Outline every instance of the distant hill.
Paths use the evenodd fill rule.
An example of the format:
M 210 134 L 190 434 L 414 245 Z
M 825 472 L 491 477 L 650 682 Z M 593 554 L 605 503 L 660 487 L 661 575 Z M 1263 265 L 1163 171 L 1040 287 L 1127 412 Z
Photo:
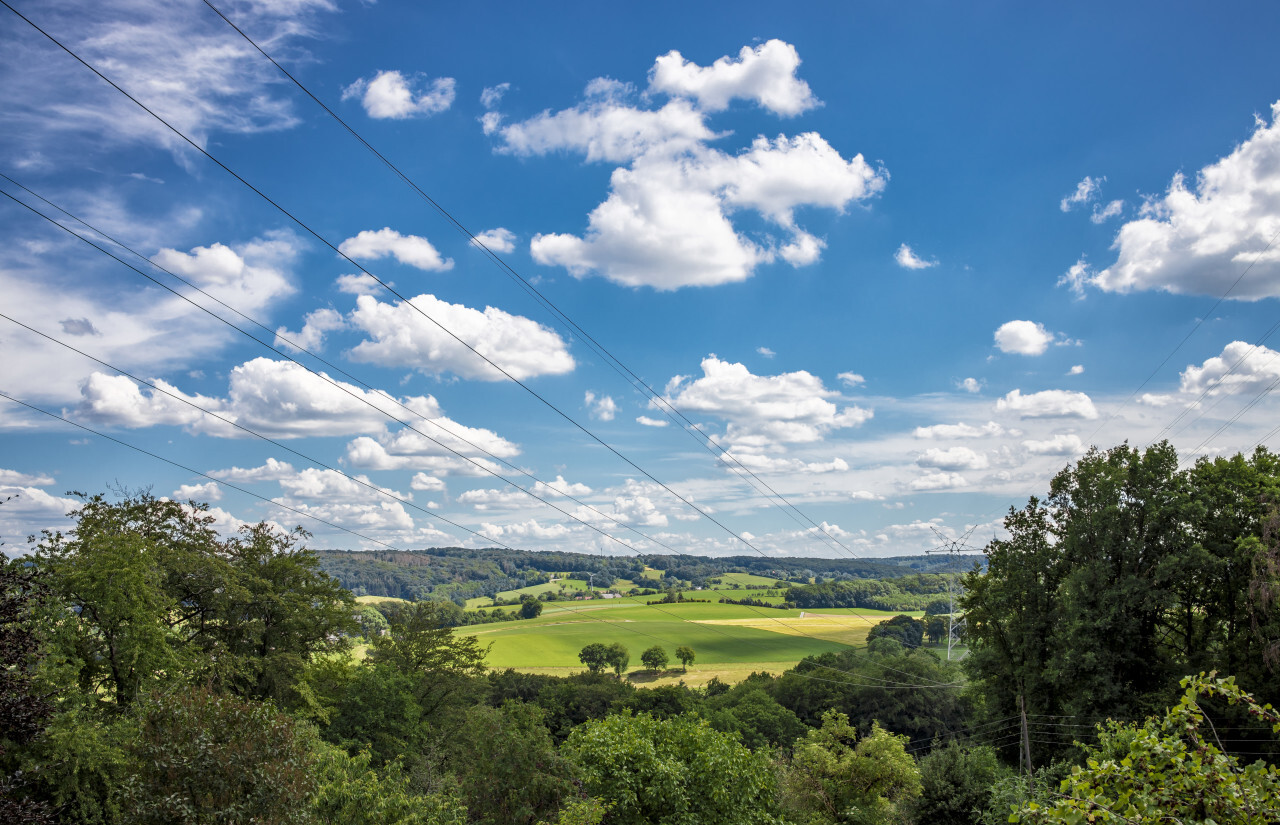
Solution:
M 805 584 L 812 579 L 890 579 L 920 573 L 965 572 L 983 557 L 965 557 L 955 565 L 942 555 L 903 556 L 877 559 L 849 558 L 786 558 L 751 556 L 707 557 L 690 555 L 594 556 L 567 552 L 447 547 L 410 551 L 316 551 L 323 569 L 357 595 L 386 596 L 409 599 L 442 598 L 457 602 L 547 582 L 556 573 L 570 573 L 572 578 L 592 579 L 597 588 L 606 588 L 618 579 L 638 579 L 646 569 L 662 571 L 666 583 L 686 582 L 695 587 L 704 585 L 706 580 L 727 573 L 744 573 Z

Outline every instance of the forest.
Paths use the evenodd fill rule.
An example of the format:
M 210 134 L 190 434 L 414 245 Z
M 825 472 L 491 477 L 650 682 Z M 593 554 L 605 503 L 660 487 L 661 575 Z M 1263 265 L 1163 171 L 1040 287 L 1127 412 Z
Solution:
M 858 645 L 806 657 L 780 672 L 756 672 L 736 683 L 643 685 L 647 672 L 698 668 L 697 648 L 666 649 L 637 634 L 632 645 L 582 650 L 583 672 L 565 676 L 489 668 L 483 637 L 458 632 L 452 598 L 416 598 L 369 614 L 342 583 L 347 556 L 308 549 L 306 535 L 261 524 L 221 537 L 205 509 L 145 494 L 85 495 L 68 533 L 44 533 L 0 571 L 0 820 L 7 823 L 413 823 L 447 824 L 734 823 L 1268 823 L 1280 817 L 1280 562 L 1280 457 L 1266 451 L 1200 460 L 1183 470 L 1171 446 L 1093 450 L 1055 476 L 1046 495 L 1008 512 L 1005 535 L 984 548 L 985 561 L 965 574 L 957 618 L 964 618 L 967 656 L 956 662 L 924 643 L 926 620 L 906 615 L 884 619 Z M 732 561 L 676 557 L 594 559 L 565 553 L 545 565 L 458 548 L 421 552 L 424 563 L 362 555 L 366 591 L 384 564 L 389 587 L 398 569 L 487 572 L 510 583 L 571 569 L 625 579 L 647 565 L 688 582 Z M 791 581 L 787 598 L 829 606 L 890 593 L 934 600 L 940 578 L 906 565 L 890 580 L 877 563 L 864 568 L 879 581 L 851 581 L 852 568 L 801 573 L 777 565 L 769 575 Z

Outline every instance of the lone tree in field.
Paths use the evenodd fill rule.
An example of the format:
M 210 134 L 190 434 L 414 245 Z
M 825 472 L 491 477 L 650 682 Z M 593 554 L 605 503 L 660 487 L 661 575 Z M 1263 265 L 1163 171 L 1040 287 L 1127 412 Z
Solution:
M 616 642 L 606 647 L 605 660 L 608 665 L 613 668 L 614 672 L 620 677 L 626 669 L 630 661 L 630 654 L 627 648 L 620 643 Z
M 542 613 L 543 607 L 543 603 L 536 597 L 525 594 L 521 598 L 520 617 L 526 619 L 530 619 L 538 617 Z
M 675 656 L 682 662 L 683 668 L 687 673 L 688 666 L 694 662 L 695 658 L 695 653 L 689 646 L 679 646 L 676 650 Z
M 641 655 L 641 660 L 645 667 L 656 672 L 664 670 L 669 660 L 668 654 L 660 645 L 656 645 L 644 651 Z
M 580 661 L 593 673 L 600 673 L 611 664 L 609 657 L 609 647 L 601 643 L 592 643 L 583 647 L 579 654 Z

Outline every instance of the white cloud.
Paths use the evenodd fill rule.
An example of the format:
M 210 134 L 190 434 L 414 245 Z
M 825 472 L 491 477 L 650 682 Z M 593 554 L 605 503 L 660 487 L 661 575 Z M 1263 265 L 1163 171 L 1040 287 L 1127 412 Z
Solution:
M 1061 390 L 1047 390 L 1023 396 L 1020 390 L 1014 389 L 996 402 L 996 410 L 1002 412 L 1012 412 L 1023 418 L 1072 417 L 1087 419 L 1096 419 L 1098 414 L 1091 399 L 1085 393 Z
M 584 395 L 584 403 L 588 409 L 590 417 L 600 421 L 611 421 L 615 418 L 618 408 L 614 399 L 610 396 L 597 396 L 593 391 L 586 391 Z
M 382 303 L 370 296 L 360 296 L 350 319 L 353 326 L 369 334 L 372 338 L 359 344 L 348 353 L 353 360 L 386 366 L 407 367 L 428 374 L 452 373 L 463 378 L 493 381 L 503 380 L 504 376 L 475 352 L 482 354 L 515 378 L 522 380 L 535 376 L 566 374 L 576 366 L 564 341 L 553 331 L 529 319 L 488 306 L 482 312 L 459 304 L 449 304 L 428 293 L 394 305 Z M 447 329 L 474 348 L 474 352 L 440 327 Z
M 668 420 L 656 419 L 645 416 L 638 416 L 635 420 L 642 425 L 650 427 L 664 427 L 668 426 L 669 422 Z
M 5 469 L 0 469 L 0 487 L 28 486 L 39 487 L 52 485 L 56 482 L 53 477 L 42 474 L 28 474 L 13 470 Z
M 475 235 L 474 241 L 493 252 L 503 254 L 512 252 L 515 247 L 515 234 L 511 231 L 501 227 L 486 230 Z
M 205 482 L 207 483 L 185 485 L 181 486 L 171 494 L 175 500 L 183 502 L 192 501 L 203 503 L 218 501 L 222 498 L 222 486 L 215 482 Z
M 876 494 L 870 491 L 864 490 L 853 490 L 848 493 L 849 498 L 855 501 L 884 501 L 884 496 Z
M 539 505 L 536 500 L 521 490 L 513 489 L 478 489 L 466 491 L 457 497 L 457 503 L 470 506 L 480 511 L 511 509 L 520 509 Z
M 938 260 L 925 260 L 918 257 L 908 244 L 903 243 L 894 255 L 895 260 L 900 267 L 914 270 L 918 270 L 933 267 L 938 265 Z
M 552 540 L 563 539 L 571 535 L 574 531 L 569 527 L 563 524 L 554 524 L 544 525 L 533 518 L 524 522 L 515 524 L 499 525 L 485 522 L 477 532 L 492 540 L 499 541 L 504 538 L 517 539 L 535 539 Z
M 912 481 L 909 486 L 912 491 L 937 491 L 961 488 L 967 486 L 968 482 L 962 475 L 956 473 L 940 472 L 927 474 Z
M 1124 200 L 1112 200 L 1104 207 L 1100 208 L 1095 203 L 1090 218 L 1091 222 L 1099 225 L 1114 217 L 1118 216 L 1122 213 L 1124 206 Z
M 501 467 L 483 456 L 509 459 L 521 453 L 518 446 L 488 429 L 467 427 L 443 416 L 437 405 L 434 410 L 422 410 L 429 423 L 417 423 L 415 430 L 405 429 L 379 435 L 376 439 L 364 436 L 355 439 L 347 445 L 345 460 L 353 467 L 374 470 L 406 469 L 423 470 L 435 475 L 481 476 L 501 472 Z
M 335 285 L 338 290 L 345 293 L 357 295 L 368 295 L 373 296 L 381 294 L 386 290 L 372 276 L 366 273 L 348 274 L 340 275 L 335 281 Z
M 705 115 L 716 107 L 707 102 L 748 94 L 768 106 L 782 105 L 780 97 L 759 84 L 758 68 L 750 69 L 746 82 L 723 83 L 743 63 L 725 63 L 704 71 L 673 54 L 659 60 L 656 84 L 669 92 L 681 88 L 693 95 L 693 77 L 701 90 L 695 95 L 708 109 L 676 97 L 658 109 L 638 108 L 631 85 L 599 77 L 588 85 L 583 104 L 553 113 L 548 110 L 524 122 L 504 125 L 498 112 L 489 112 L 484 129 L 502 139 L 497 151 L 529 156 L 564 150 L 581 153 L 589 160 L 631 165 L 613 171 L 609 197 L 590 213 L 584 234 L 546 233 L 534 235 L 529 250 L 539 264 L 565 267 L 575 278 L 597 273 L 619 284 L 663 290 L 737 282 L 749 278 L 758 264 L 782 260 L 798 268 L 818 261 L 826 242 L 798 226 L 793 213 L 803 206 L 842 210 L 852 202 L 870 198 L 884 188 L 888 173 L 872 168 L 859 154 L 847 161 L 817 133 L 758 138 L 736 155 L 710 148 L 708 141 L 724 137 L 708 129 Z M 749 236 L 737 230 L 731 217 L 744 210 L 752 210 L 788 236 L 781 240 L 761 231 Z M 763 67 L 791 46 L 773 41 L 757 50 L 743 50 L 752 66 Z
M 826 462 L 808 462 L 793 458 L 773 457 L 739 446 L 731 453 L 736 462 L 752 472 L 790 473 L 799 474 L 821 474 L 846 471 L 850 468 L 847 462 L 838 457 Z
M 1171 293 L 1222 295 L 1235 286 L 1229 297 L 1243 301 L 1280 296 L 1280 247 L 1266 248 L 1280 227 L 1280 102 L 1273 104 L 1271 124 L 1259 119 L 1254 134 L 1226 156 L 1200 170 L 1191 188 L 1181 173 L 1175 175 L 1164 197 L 1146 202 L 1138 218 L 1122 225 L 1113 246 L 1118 252 L 1116 262 L 1086 281 L 1104 291 L 1163 290 Z M 1236 284 L 1238 277 L 1252 264 L 1249 277 Z
M 1256 346 L 1240 341 L 1233 341 L 1225 346 L 1221 354 L 1207 359 L 1199 366 L 1189 365 L 1181 374 L 1180 390 L 1184 393 L 1199 395 L 1206 392 L 1209 396 L 1248 394 L 1258 394 L 1266 391 L 1274 384 L 1280 381 L 1280 353 L 1260 345 Z
M 996 344 L 1001 351 L 1008 353 L 1034 356 L 1044 353 L 1054 338 L 1041 324 L 1023 320 L 1015 320 L 1004 324 L 995 331 L 994 336 Z
M 1066 286 L 1079 298 L 1083 298 L 1085 286 L 1091 282 L 1095 274 L 1085 258 L 1081 258 L 1062 275 L 1057 282 L 1057 286 Z
M 975 394 L 980 392 L 986 382 L 972 377 L 968 377 L 956 383 L 957 388 L 967 392 Z
M 635 496 L 616 496 L 613 505 L 613 511 L 612 515 L 620 521 L 636 526 L 649 527 L 667 527 L 669 522 L 667 516 L 659 512 L 655 504 L 650 497 L 642 495 Z
M 866 380 L 862 375 L 851 372 L 841 372 L 836 377 L 849 388 L 855 388 L 865 384 Z
M 296 291 L 281 267 L 291 264 L 299 252 L 299 246 L 293 235 L 275 233 L 254 240 L 235 249 L 218 242 L 206 247 L 194 247 L 189 254 L 165 247 L 150 259 L 159 266 L 185 278 L 209 294 L 243 312 L 252 313 L 265 307 L 275 300 Z
M 342 94 L 342 100 L 358 98 L 367 114 L 374 119 L 400 119 L 431 116 L 447 110 L 454 102 L 456 91 L 456 81 L 449 77 L 436 78 L 428 84 L 425 77 L 414 77 L 413 83 L 397 70 L 380 71 L 371 79 L 359 79 L 345 88 Z
M 297 123 L 289 92 L 279 83 L 278 71 L 222 21 L 211 15 L 192 14 L 190 8 L 168 3 L 116 3 L 95 5 L 91 14 L 78 2 L 41 2 L 39 22 L 86 61 L 97 66 L 152 110 L 204 147 L 213 133 L 248 134 L 289 128 Z M 74 157 L 78 162 L 124 145 L 159 146 L 185 157 L 191 148 L 132 102 L 119 94 L 103 95 L 103 82 L 73 61 L 55 59 L 49 44 L 29 31 L 8 25 L 0 35 L 0 71 L 7 77 L 23 77 L 23 82 L 6 84 L 0 91 L 0 109 L 6 113 L 6 128 L 0 138 L 0 155 L 38 165 Z M 237 22 L 272 49 L 302 56 L 302 39 L 314 35 L 316 13 L 336 10 L 330 0 L 297 0 L 289 3 L 252 3 L 236 7 Z
M 757 353 L 762 356 L 766 358 L 771 359 L 775 357 L 776 353 L 771 349 L 767 347 L 762 346 L 757 348 Z
M 371 260 L 392 256 L 401 263 L 426 271 L 447 271 L 455 265 L 452 259 L 444 258 L 426 238 L 412 235 L 405 236 L 387 227 L 380 230 L 363 230 L 354 237 L 344 240 L 338 248 L 347 257 Z
M 342 315 L 334 309 L 322 308 L 305 315 L 304 326 L 300 332 L 292 332 L 282 326 L 276 330 L 275 346 L 287 348 L 292 351 L 303 349 L 313 352 L 318 352 L 322 349 L 325 335 L 330 332 L 346 329 L 346 323 Z
M 134 428 L 165 425 L 186 427 L 189 431 L 242 439 L 251 435 L 226 423 L 231 421 L 260 434 L 282 438 L 383 432 L 393 417 L 401 419 L 412 415 L 401 407 L 438 414 L 438 406 L 431 396 L 403 398 L 397 403 L 390 395 L 333 380 L 323 373 L 315 374 L 294 362 L 256 358 L 232 369 L 227 399 L 185 394 L 165 381 L 154 381 L 155 386 L 220 416 L 225 422 L 163 393 L 143 390 L 126 377 L 92 373 L 82 385 L 79 413 L 114 426 Z
M 255 468 L 244 468 L 234 467 L 224 470 L 209 471 L 208 475 L 216 479 L 239 483 L 252 483 L 270 481 L 276 481 L 294 476 L 296 472 L 291 464 L 269 457 L 263 465 Z
M 1093 201 L 1100 189 L 1101 184 L 1106 178 L 1094 178 L 1087 176 L 1078 183 L 1075 191 L 1060 201 L 1060 210 L 1067 213 L 1077 206 L 1083 205 Z
M 1083 365 L 1073 365 L 1069 370 L 1068 375 L 1079 375 L 1084 373 L 1085 369 Z
M 974 470 L 985 469 L 990 465 L 986 456 L 966 447 L 953 447 L 948 449 L 930 448 L 915 459 L 918 466 L 947 470 Z
M 11 550 L 15 549 L 13 540 L 39 533 L 41 529 L 66 530 L 72 526 L 67 514 L 83 506 L 79 500 L 53 496 L 36 486 L 0 482 L 0 500 L 10 499 L 0 506 L 0 539 L 8 542 L 4 549 Z
M 743 46 L 736 60 L 725 55 L 708 67 L 702 67 L 684 59 L 678 51 L 672 51 L 656 59 L 649 76 L 649 92 L 692 98 L 704 112 L 724 111 L 734 99 L 750 100 L 778 115 L 791 117 L 820 105 L 805 82 L 796 77 L 796 71 L 801 61 L 795 47 L 780 40 L 772 39 L 754 49 Z
M 913 433 L 916 438 L 931 439 L 950 439 L 992 437 L 1002 436 L 1006 433 L 1006 429 L 994 421 L 990 421 L 981 427 L 961 423 L 953 424 L 941 424 L 929 426 L 917 427 Z
M 500 103 L 504 95 L 510 90 L 511 84 L 506 82 L 490 87 L 483 88 L 480 98 L 480 102 L 485 109 L 493 109 Z
M 1061 456 L 1073 457 L 1081 455 L 1086 451 L 1083 442 L 1076 434 L 1057 434 L 1046 440 L 1026 440 L 1021 443 L 1030 453 L 1038 455 Z
M 1175 403 L 1177 399 L 1173 395 L 1145 393 L 1139 397 L 1138 402 L 1143 405 L 1159 408 Z
M 712 355 L 702 360 L 703 377 L 686 383 L 685 377 L 679 375 L 668 383 L 666 393 L 668 402 L 679 409 L 712 414 L 728 420 L 727 439 L 737 445 L 761 447 L 776 443 L 798 443 L 818 441 L 830 430 L 859 426 L 872 417 L 872 411 L 855 406 L 841 408 L 827 399 L 838 395 L 836 391 L 826 389 L 821 380 L 804 370 L 771 376 L 755 376 L 742 364 L 725 362 Z
M 540 481 L 535 484 L 534 492 L 543 497 L 561 497 L 566 496 L 580 497 L 592 494 L 592 490 L 587 484 L 567 482 L 562 475 L 558 475 L 553 481 L 545 483 Z
M 439 492 L 445 491 L 446 486 L 444 481 L 436 477 L 427 475 L 426 473 L 418 472 L 412 478 L 410 484 L 411 489 L 420 491 Z

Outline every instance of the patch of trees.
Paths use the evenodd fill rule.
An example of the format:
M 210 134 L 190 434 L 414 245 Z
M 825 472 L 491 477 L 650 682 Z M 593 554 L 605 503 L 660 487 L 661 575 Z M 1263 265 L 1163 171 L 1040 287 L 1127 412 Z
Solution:
M 858 608 L 891 611 L 906 611 L 925 610 L 932 607 L 946 613 L 946 601 L 938 596 L 947 594 L 947 576 L 936 574 L 914 574 L 892 579 L 827 580 L 819 583 L 791 587 L 786 593 L 786 599 L 800 609 Z

